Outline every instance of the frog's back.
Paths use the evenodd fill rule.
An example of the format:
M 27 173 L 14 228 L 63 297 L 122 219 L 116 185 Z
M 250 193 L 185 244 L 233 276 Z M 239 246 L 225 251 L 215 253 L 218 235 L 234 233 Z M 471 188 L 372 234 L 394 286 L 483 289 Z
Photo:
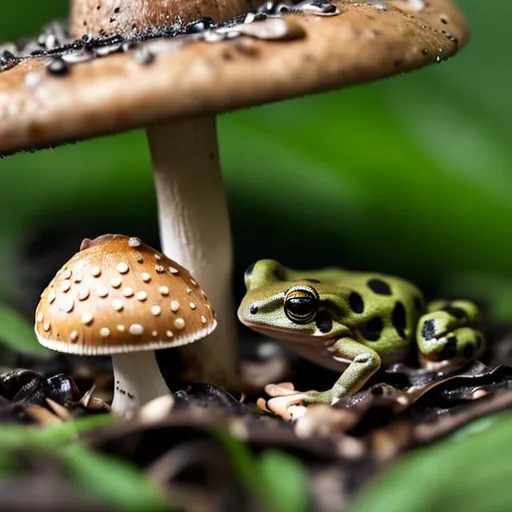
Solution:
M 303 280 L 331 285 L 358 291 L 361 295 L 366 296 L 372 302 L 379 301 L 379 297 L 385 301 L 389 301 L 390 296 L 407 302 L 412 301 L 416 303 L 417 308 L 422 310 L 424 307 L 424 297 L 420 290 L 412 283 L 399 277 L 395 276 L 372 272 L 353 271 L 335 267 L 331 267 L 309 271 L 299 271 L 288 269 L 288 274 L 286 277 L 290 280 Z
M 384 362 L 399 360 L 407 354 L 414 339 L 418 319 L 425 310 L 425 301 L 422 293 L 416 286 L 408 281 L 395 276 L 369 272 L 350 271 L 340 268 L 327 268 L 311 272 L 293 271 L 288 277 L 294 280 L 301 279 L 314 281 L 320 286 L 338 287 L 341 293 L 350 294 L 352 298 L 359 296 L 359 309 L 348 311 L 343 321 L 349 327 L 360 342 L 372 348 L 380 354 Z

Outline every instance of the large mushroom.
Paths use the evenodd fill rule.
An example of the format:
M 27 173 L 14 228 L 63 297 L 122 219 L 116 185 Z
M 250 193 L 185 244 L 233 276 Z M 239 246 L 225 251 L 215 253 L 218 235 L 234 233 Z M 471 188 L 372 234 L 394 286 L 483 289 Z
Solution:
M 449 0 L 332 0 L 309 0 L 291 3 L 266 1 L 257 9 L 254 0 L 72 0 L 70 21 L 67 30 L 55 24 L 25 47 L 7 46 L 0 59 L 0 154 L 6 155 L 24 149 L 40 148 L 145 126 L 155 174 L 163 252 L 190 269 L 204 287 L 218 310 L 219 325 L 215 343 L 193 345 L 184 355 L 196 378 L 229 386 L 236 382 L 236 325 L 231 286 L 232 272 L 232 248 L 225 194 L 220 171 L 215 117 L 218 113 L 383 78 L 444 60 L 457 52 L 468 38 L 463 16 Z
M 208 336 L 216 327 L 215 316 L 207 296 L 187 270 L 161 253 L 142 243 L 139 238 L 120 235 L 104 235 L 93 240 L 84 240 L 78 253 L 62 267 L 42 294 L 35 316 L 35 331 L 39 342 L 47 348 L 64 353 L 80 355 L 111 355 L 114 373 L 115 387 L 112 409 L 122 416 L 130 416 L 145 403 L 170 393 L 158 367 L 154 351 L 186 345 Z

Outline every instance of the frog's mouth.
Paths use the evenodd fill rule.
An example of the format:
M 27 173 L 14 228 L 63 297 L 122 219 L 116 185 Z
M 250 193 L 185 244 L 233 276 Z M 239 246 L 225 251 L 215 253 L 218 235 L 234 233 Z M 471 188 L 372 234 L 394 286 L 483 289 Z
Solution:
M 283 330 L 278 327 L 274 327 L 245 320 L 242 323 L 251 329 L 259 333 L 278 340 L 287 341 L 298 343 L 314 343 L 320 340 L 328 340 L 334 336 L 327 334 L 319 334 L 316 332 L 305 332 L 297 330 Z

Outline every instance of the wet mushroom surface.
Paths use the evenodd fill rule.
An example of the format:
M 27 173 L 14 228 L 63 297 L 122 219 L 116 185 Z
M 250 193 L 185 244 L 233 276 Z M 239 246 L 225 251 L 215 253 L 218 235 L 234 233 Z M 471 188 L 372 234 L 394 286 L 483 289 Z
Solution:
M 48 25 L 39 36 L 20 45 L 13 43 L 0 46 L 0 112 L 2 119 L 0 152 L 5 155 L 21 150 L 49 146 L 141 126 L 174 117 L 222 112 L 377 79 L 445 60 L 456 53 L 468 39 L 467 28 L 460 12 L 448 0 L 418 1 L 407 0 L 329 1 L 308 0 L 290 4 L 283 2 L 265 2 L 258 8 L 217 23 L 207 17 L 186 23 L 178 23 L 141 31 L 92 34 L 87 28 L 73 30 L 84 35 L 72 38 L 66 24 L 55 22 Z M 67 94 L 75 100 L 76 108 L 72 111 L 62 107 L 67 104 Z M 101 113 L 107 109 L 111 118 L 108 124 Z M 173 88 L 172 95 L 165 89 L 170 83 Z M 61 126 L 52 123 L 57 115 Z M 19 124 L 10 123 L 15 115 Z M 88 123 L 80 122 L 85 115 Z

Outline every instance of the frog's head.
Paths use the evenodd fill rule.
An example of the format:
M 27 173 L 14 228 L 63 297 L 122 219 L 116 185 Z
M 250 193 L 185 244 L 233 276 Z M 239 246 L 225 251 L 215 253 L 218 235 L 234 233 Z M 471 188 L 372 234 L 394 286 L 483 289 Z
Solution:
M 247 292 L 238 310 L 238 316 L 241 322 L 252 329 L 277 339 L 299 341 L 307 341 L 312 338 L 328 339 L 347 333 L 348 328 L 338 320 L 343 318 L 343 300 L 340 300 L 340 289 L 332 290 L 330 286 L 308 279 L 293 279 L 293 272 L 274 260 L 260 260 L 245 273 Z

